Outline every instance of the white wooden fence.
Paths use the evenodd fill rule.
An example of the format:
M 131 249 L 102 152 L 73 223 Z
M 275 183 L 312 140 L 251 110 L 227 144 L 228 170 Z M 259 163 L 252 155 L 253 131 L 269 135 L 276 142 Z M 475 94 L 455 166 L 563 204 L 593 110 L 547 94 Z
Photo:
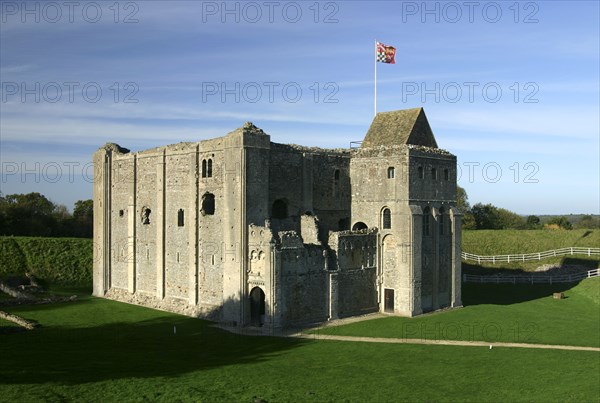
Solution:
M 462 252 L 461 255 L 462 259 L 466 261 L 476 261 L 479 263 L 523 262 L 543 259 L 556 256 L 575 255 L 600 256 L 600 248 L 567 247 L 559 249 L 527 254 L 504 255 L 490 256 L 483 256 Z
M 479 275 L 463 274 L 463 282 L 478 283 L 487 283 L 504 284 L 508 283 L 513 284 L 544 284 L 563 283 L 576 282 L 586 278 L 596 277 L 600 275 L 600 269 L 595 269 L 590 271 L 571 274 L 559 275 L 551 275 L 538 273 L 529 275 L 525 274 L 513 275 L 507 275 L 503 274 L 499 275 Z

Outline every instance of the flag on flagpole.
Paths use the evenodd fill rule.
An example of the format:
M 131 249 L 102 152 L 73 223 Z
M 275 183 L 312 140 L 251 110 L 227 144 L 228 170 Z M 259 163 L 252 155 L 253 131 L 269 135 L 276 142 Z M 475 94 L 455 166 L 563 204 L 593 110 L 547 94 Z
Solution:
M 395 64 L 395 58 L 396 48 L 384 44 L 379 42 L 376 43 L 377 48 L 376 57 L 376 61 L 382 63 Z

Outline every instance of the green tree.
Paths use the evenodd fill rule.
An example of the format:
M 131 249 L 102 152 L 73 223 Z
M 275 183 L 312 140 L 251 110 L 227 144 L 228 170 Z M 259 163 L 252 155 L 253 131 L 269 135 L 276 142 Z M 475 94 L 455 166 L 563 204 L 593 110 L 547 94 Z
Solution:
M 595 217 L 591 215 L 583 215 L 580 220 L 573 225 L 575 228 L 586 229 L 599 229 L 600 227 L 600 217 Z
M 502 208 L 498 208 L 498 222 L 501 229 L 522 229 L 525 227 L 525 223 L 523 217 L 509 210 Z
M 73 216 L 75 219 L 80 220 L 89 221 L 93 219 L 93 200 L 90 199 L 86 200 L 80 200 L 76 201 L 74 205 Z
M 459 186 L 457 186 L 456 198 L 457 208 L 458 212 L 462 214 L 470 213 L 471 207 L 468 200 L 468 196 L 465 189 Z
M 529 215 L 526 220 L 526 228 L 529 229 L 537 229 L 541 228 L 541 222 L 539 217 L 534 215 Z
M 463 187 L 457 186 L 457 209 L 460 214 L 462 214 L 462 228 L 468 230 L 476 229 L 476 225 L 475 220 L 471 211 L 471 207 L 468 200 L 468 196 L 466 191 Z
M 74 207 L 73 213 L 74 227 L 76 230 L 76 235 L 84 237 L 92 237 L 93 233 L 93 200 L 90 199 L 86 200 L 79 200 L 75 202 Z
M 26 194 L 13 194 L 5 196 L 1 202 L 2 216 L 2 226 L 0 229 L 0 234 L 5 235 L 17 235 L 50 236 L 56 229 L 57 220 L 53 215 L 56 206 L 44 196 L 36 192 Z
M 556 225 L 561 228 L 569 230 L 572 229 L 572 225 L 565 216 L 561 216 L 559 217 L 554 217 L 550 219 L 547 223 L 549 225 Z
M 476 229 L 501 229 L 499 218 L 498 208 L 489 203 L 487 204 L 477 203 L 472 207 L 471 211 L 473 215 L 475 223 Z

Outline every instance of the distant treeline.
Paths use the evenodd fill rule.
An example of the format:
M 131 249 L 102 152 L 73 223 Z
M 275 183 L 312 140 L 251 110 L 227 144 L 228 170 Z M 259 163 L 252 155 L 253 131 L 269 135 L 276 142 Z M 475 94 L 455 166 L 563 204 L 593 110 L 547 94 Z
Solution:
M 55 204 L 39 193 L 29 193 L 27 194 L 13 194 L 4 196 L 0 194 L 0 235 L 29 236 L 58 237 L 78 237 L 91 238 L 93 233 L 93 200 L 80 200 L 75 203 L 72 215 L 64 205 Z
M 457 208 L 463 215 L 462 219 L 463 229 L 477 230 L 494 229 L 595 229 L 600 228 L 600 217 L 589 215 L 551 216 L 537 216 L 535 215 L 523 216 L 506 209 L 495 206 L 491 204 L 484 204 L 480 203 L 470 206 L 467 194 L 465 190 L 459 186 L 457 190 Z

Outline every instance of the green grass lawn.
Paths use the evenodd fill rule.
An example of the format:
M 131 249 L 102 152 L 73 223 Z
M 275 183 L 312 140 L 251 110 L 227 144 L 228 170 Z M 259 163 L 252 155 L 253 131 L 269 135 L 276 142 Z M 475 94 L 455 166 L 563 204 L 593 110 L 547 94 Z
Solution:
M 599 401 L 600 354 L 595 352 L 494 348 L 382 344 L 292 339 L 235 335 L 210 327 L 208 322 L 173 314 L 96 298 L 87 298 L 75 303 L 12 307 L 9 312 L 40 322 L 44 327 L 24 333 L 0 335 L 0 401 L 120 401 L 230 401 L 253 402 L 258 398 L 271 402 L 280 401 L 479 401 Z M 483 298 L 488 293 L 466 289 L 464 295 L 482 303 L 451 313 L 429 316 L 424 319 L 441 318 L 472 311 L 472 316 L 452 318 L 454 322 L 489 319 L 496 310 L 501 317 L 505 308 L 539 302 L 540 317 L 553 308 L 543 299 L 503 306 L 501 302 Z M 576 310 L 567 306 L 579 301 L 578 293 L 589 299 L 588 304 L 597 304 L 597 281 L 568 290 L 569 298 L 555 303 L 565 305 L 563 314 L 573 314 Z M 540 324 L 539 335 L 551 333 Z M 586 326 L 580 326 L 574 331 L 581 332 Z M 560 338 L 572 340 L 572 334 Z
M 0 328 L 5 327 L 17 327 L 20 326 L 14 323 L 15 322 L 10 321 L 0 318 Z
M 410 318 L 392 316 L 316 330 L 312 333 L 356 336 L 401 338 L 492 341 L 587 346 L 600 347 L 600 278 L 596 277 L 582 282 L 575 286 L 567 284 L 557 285 L 526 285 L 464 284 L 462 290 L 465 308 Z M 564 291 L 566 299 L 556 300 L 552 298 L 552 292 Z

